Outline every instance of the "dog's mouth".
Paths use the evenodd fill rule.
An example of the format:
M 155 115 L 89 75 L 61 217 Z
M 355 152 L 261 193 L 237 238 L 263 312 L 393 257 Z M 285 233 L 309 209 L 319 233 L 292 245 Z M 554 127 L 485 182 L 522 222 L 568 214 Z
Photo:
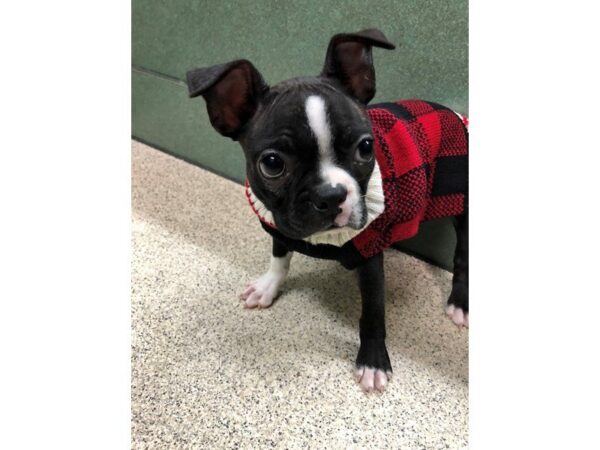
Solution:
M 334 223 L 332 223 L 332 224 L 320 230 L 320 232 L 324 232 L 341 230 L 342 229 L 347 228 L 347 225 L 342 225 L 344 226 L 337 225 Z
M 334 218 L 330 219 L 319 227 L 310 229 L 307 230 L 304 226 L 296 228 L 289 223 L 285 227 L 285 234 L 289 237 L 297 239 L 305 239 L 317 235 L 335 234 L 343 232 L 346 230 L 358 229 L 362 227 L 356 227 L 349 223 L 342 225 L 335 224 Z
M 319 233 L 330 232 L 336 232 L 346 230 L 358 230 L 362 229 L 365 225 L 367 220 L 366 213 L 358 220 L 350 220 L 346 221 L 341 224 L 335 219 L 330 224 L 325 226 L 319 230 Z
M 360 229 L 364 227 L 366 222 L 366 216 L 361 219 L 359 223 L 354 224 L 352 220 L 342 225 L 339 225 L 334 222 L 334 223 L 323 229 L 323 231 L 339 230 L 344 229 Z

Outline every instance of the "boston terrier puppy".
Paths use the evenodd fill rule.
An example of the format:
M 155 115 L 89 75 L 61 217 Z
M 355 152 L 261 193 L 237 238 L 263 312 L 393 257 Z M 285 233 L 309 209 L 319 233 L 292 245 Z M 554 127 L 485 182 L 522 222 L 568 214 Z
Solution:
M 293 252 L 338 261 L 347 268 L 356 270 L 362 299 L 362 314 L 360 320 L 360 346 L 356 360 L 356 378 L 365 391 L 384 390 L 393 372 L 385 343 L 383 250 L 394 243 L 416 235 L 421 221 L 446 216 L 453 216 L 457 237 L 452 290 L 446 308 L 447 314 L 458 327 L 468 326 L 468 292 L 467 119 L 440 104 L 418 100 L 405 100 L 366 106 L 376 93 L 372 48 L 395 49 L 380 30 L 368 29 L 356 33 L 338 34 L 331 38 L 321 75 L 294 78 L 269 87 L 251 62 L 243 60 L 192 70 L 186 74 L 190 97 L 202 95 L 205 99 L 211 124 L 219 133 L 240 143 L 246 159 L 246 195 L 263 228 L 272 236 L 272 255 L 269 271 L 246 287 L 240 296 L 247 308 L 270 307 L 288 271 Z

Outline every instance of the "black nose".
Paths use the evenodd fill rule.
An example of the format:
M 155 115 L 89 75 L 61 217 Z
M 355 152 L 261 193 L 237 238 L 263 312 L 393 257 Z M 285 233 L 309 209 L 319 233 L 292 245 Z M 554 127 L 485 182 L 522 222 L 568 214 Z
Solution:
M 330 184 L 322 184 L 313 191 L 311 195 L 311 202 L 313 206 L 317 211 L 322 213 L 337 214 L 340 210 L 339 205 L 347 198 L 347 190 L 342 184 L 337 184 L 335 187 Z

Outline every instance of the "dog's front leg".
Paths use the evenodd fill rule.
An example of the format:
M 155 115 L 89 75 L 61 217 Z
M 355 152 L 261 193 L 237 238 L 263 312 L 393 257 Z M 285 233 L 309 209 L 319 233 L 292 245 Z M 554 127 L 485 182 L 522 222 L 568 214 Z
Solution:
M 289 252 L 283 243 L 273 238 L 272 256 L 269 270 L 263 275 L 254 281 L 248 284 L 242 294 L 240 294 L 240 299 L 244 301 L 245 308 L 265 308 L 270 306 L 277 295 L 282 284 L 289 270 L 290 260 L 294 252 Z
M 378 390 L 383 391 L 392 374 L 392 370 L 385 343 L 386 332 L 385 327 L 384 298 L 384 279 L 383 252 L 369 259 L 357 269 L 362 300 L 362 314 L 360 320 L 360 347 L 356 361 L 356 377 L 364 391 Z

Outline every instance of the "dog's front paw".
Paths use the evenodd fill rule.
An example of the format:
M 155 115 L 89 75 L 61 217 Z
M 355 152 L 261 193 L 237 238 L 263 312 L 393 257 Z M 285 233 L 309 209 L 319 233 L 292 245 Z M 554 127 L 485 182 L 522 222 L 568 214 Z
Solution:
M 365 366 L 359 366 L 355 372 L 355 378 L 365 392 L 370 392 L 374 390 L 381 392 L 383 392 L 392 376 L 392 371 L 385 372 L 381 369 L 377 369 Z
M 242 301 L 244 301 L 244 307 L 249 308 L 266 308 L 270 306 L 277 295 L 281 284 L 284 278 L 272 272 L 267 272 L 267 273 L 247 285 L 245 290 L 239 296 Z
M 365 392 L 370 392 L 375 390 L 383 392 L 392 376 L 392 369 L 385 343 L 383 339 L 366 339 L 361 341 L 361 344 L 357 358 L 355 376 L 357 381 Z

